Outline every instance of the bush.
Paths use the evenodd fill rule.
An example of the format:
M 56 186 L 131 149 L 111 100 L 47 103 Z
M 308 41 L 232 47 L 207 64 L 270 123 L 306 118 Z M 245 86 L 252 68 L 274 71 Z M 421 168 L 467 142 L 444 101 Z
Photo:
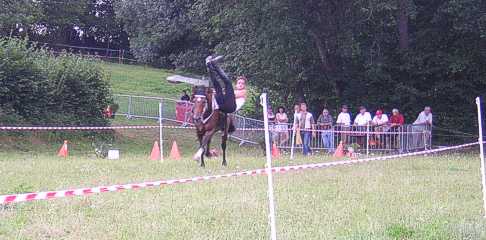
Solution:
M 112 102 L 107 78 L 102 69 L 95 61 L 68 54 L 63 54 L 59 56 L 54 56 L 43 49 L 37 50 L 33 47 L 29 47 L 26 41 L 11 39 L 0 39 L 0 88 L 0 123 L 13 123 L 38 124 L 47 125 L 52 124 L 75 125 L 104 125 L 108 123 L 103 117 L 102 110 Z

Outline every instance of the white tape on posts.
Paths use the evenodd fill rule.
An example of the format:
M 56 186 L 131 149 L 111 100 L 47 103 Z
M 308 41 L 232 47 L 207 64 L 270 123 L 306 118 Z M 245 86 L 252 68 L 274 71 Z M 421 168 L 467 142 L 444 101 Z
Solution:
M 267 94 L 263 93 L 260 98 L 260 102 L 263 108 L 264 127 L 265 131 L 266 158 L 267 162 L 266 171 L 268 183 L 269 210 L 271 237 L 272 240 L 277 240 L 276 233 L 276 226 L 275 211 L 274 196 L 273 185 L 272 164 L 270 138 L 269 130 L 267 102 Z
M 160 161 L 162 162 L 164 161 L 163 152 L 163 104 L 162 99 L 159 103 L 159 138 L 160 156 Z
M 480 97 L 477 97 L 476 100 L 478 115 L 478 120 L 479 140 L 480 151 L 481 167 L 482 182 L 483 200 L 484 216 L 486 219 L 486 168 L 486 164 L 484 155 L 484 151 L 483 144 L 484 144 L 483 140 L 482 119 L 481 106 L 481 102 Z

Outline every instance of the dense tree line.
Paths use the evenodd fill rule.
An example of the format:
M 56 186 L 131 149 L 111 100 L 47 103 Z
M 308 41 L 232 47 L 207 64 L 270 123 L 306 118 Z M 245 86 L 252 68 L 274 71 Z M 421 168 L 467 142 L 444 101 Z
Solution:
M 53 45 L 57 44 L 72 45 L 86 47 L 92 47 L 118 49 L 129 49 L 128 36 L 124 30 L 120 21 L 116 18 L 113 6 L 114 0 L 67 0 L 63 1 L 55 0 L 0 0 L 0 37 L 23 37 L 28 38 L 32 41 L 36 41 Z
M 62 1 L 0 0 L 8 8 L 0 13 L 0 35 L 27 36 L 33 40 L 100 45 L 111 43 L 113 47 L 128 48 L 140 62 L 167 68 L 177 68 L 201 74 L 205 71 L 202 59 L 212 53 L 226 55 L 225 67 L 231 74 L 245 74 L 258 91 L 267 90 L 275 104 L 289 106 L 298 101 L 307 101 L 315 112 L 326 106 L 335 110 L 343 103 L 353 106 L 366 105 L 371 109 L 399 107 L 410 121 L 424 105 L 432 105 L 438 125 L 470 131 L 474 130 L 474 97 L 481 94 L 486 88 L 486 2 L 481 0 L 307 0 L 301 1 L 281 0 L 277 1 L 179 0 L 148 1 L 144 0 L 96 0 Z
M 335 109 L 341 104 L 366 105 L 370 108 L 384 108 L 389 111 L 393 107 L 400 107 L 410 120 L 426 105 L 432 105 L 438 124 L 452 128 L 472 130 L 474 126 L 474 97 L 481 94 L 486 88 L 486 2 L 479 0 L 337 0 L 222 1 L 210 0 L 156 1 L 133 0 L 117 2 L 117 13 L 124 23 L 132 44 L 132 50 L 139 59 L 161 66 L 182 68 L 203 73 L 204 67 L 201 60 L 207 54 L 215 52 L 226 56 L 226 67 L 234 74 L 245 74 L 257 88 L 269 90 L 276 104 L 290 105 L 297 101 L 307 101 L 315 112 L 325 106 Z

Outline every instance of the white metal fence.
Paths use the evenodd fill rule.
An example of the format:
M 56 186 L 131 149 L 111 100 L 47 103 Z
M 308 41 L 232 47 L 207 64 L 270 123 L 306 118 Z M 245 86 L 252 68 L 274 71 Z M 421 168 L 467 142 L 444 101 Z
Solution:
M 347 146 L 351 146 L 356 150 L 367 154 L 371 152 L 396 152 L 401 153 L 427 149 L 431 148 L 432 138 L 431 126 L 419 125 L 404 125 L 395 127 L 389 126 L 334 126 L 329 129 L 318 129 L 312 137 L 309 144 L 312 150 L 319 150 L 332 152 L 338 145 L 342 141 Z M 134 118 L 151 119 L 158 120 L 159 114 L 159 103 L 162 103 L 163 119 L 167 121 L 171 121 L 183 125 L 187 125 L 191 123 L 191 113 L 192 103 L 186 101 L 182 101 L 166 98 L 126 95 L 114 95 L 114 101 L 120 106 L 115 115 L 120 115 L 125 116 L 129 119 Z M 238 130 L 231 135 L 233 139 L 240 141 L 240 144 L 258 144 L 263 142 L 264 138 L 264 134 L 262 130 L 264 126 L 263 121 L 233 114 L 236 129 L 246 129 L 244 130 Z M 285 149 L 291 149 L 291 139 L 294 134 L 291 124 L 275 124 L 271 126 L 272 141 L 280 148 Z M 298 149 L 302 149 L 303 136 L 295 136 L 296 143 L 294 147 Z M 302 131 L 294 135 L 303 135 Z M 299 137 L 301 141 L 297 140 Z
M 309 145 L 312 150 L 320 150 L 333 152 L 341 142 L 346 146 L 350 146 L 356 151 L 368 154 L 371 152 L 396 152 L 401 153 L 427 149 L 431 149 L 432 136 L 431 127 L 424 125 L 406 125 L 393 127 L 389 125 L 381 126 L 334 126 L 327 129 L 318 129 L 314 131 L 294 130 L 292 125 L 288 124 L 273 125 L 272 132 L 272 137 L 273 141 L 279 148 L 290 149 L 293 141 L 295 143 L 294 148 L 302 149 L 305 139 L 305 134 L 311 135 Z

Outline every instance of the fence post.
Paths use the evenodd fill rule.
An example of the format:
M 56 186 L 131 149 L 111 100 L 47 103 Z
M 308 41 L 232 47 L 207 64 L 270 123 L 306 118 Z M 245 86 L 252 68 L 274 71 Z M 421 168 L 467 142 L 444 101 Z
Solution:
M 274 197 L 273 186 L 272 165 L 271 152 L 270 143 L 269 124 L 268 120 L 267 101 L 267 95 L 268 94 L 264 93 L 260 96 L 261 104 L 263 106 L 264 124 L 265 134 L 266 156 L 267 163 L 266 169 L 268 185 L 269 209 L 270 226 L 271 234 L 271 239 L 276 240 L 276 225 L 275 214 Z
M 477 97 L 476 100 L 478 115 L 478 120 L 479 140 L 480 151 L 481 167 L 482 182 L 483 202 L 484 214 L 484 218 L 486 218 L 486 164 L 484 154 L 484 150 L 483 143 L 484 145 L 483 138 L 482 122 L 481 105 L 481 101 L 479 97 Z
M 427 141 L 426 143 L 427 137 L 426 138 L 427 131 L 425 130 L 423 130 L 422 135 L 424 146 L 424 150 L 427 150 Z
M 128 109 L 127 118 L 130 119 L 131 119 L 132 105 L 132 97 L 130 94 L 128 97 Z
M 119 52 L 119 64 L 123 64 L 123 50 L 120 49 Z
M 296 121 L 295 114 L 294 117 L 294 122 L 291 129 L 292 129 L 291 147 L 291 149 L 290 159 L 293 159 L 294 157 L 294 148 L 296 135 L 296 131 L 295 127 Z
M 369 130 L 370 126 L 368 122 L 367 124 L 366 135 L 366 155 L 369 155 L 369 136 L 370 138 L 369 134 Z
M 246 130 L 244 130 L 243 129 L 242 134 L 241 136 L 242 140 L 240 144 L 241 146 L 241 143 L 244 143 L 244 139 L 247 139 L 245 138 L 246 136 Z M 241 128 L 246 129 L 246 118 L 244 117 L 242 117 L 238 115 L 239 118 L 243 120 L 243 127 Z
M 160 161 L 162 162 L 164 161 L 163 154 L 163 145 L 164 147 L 163 140 L 163 104 L 162 100 L 160 100 L 159 105 L 159 134 L 160 152 Z

